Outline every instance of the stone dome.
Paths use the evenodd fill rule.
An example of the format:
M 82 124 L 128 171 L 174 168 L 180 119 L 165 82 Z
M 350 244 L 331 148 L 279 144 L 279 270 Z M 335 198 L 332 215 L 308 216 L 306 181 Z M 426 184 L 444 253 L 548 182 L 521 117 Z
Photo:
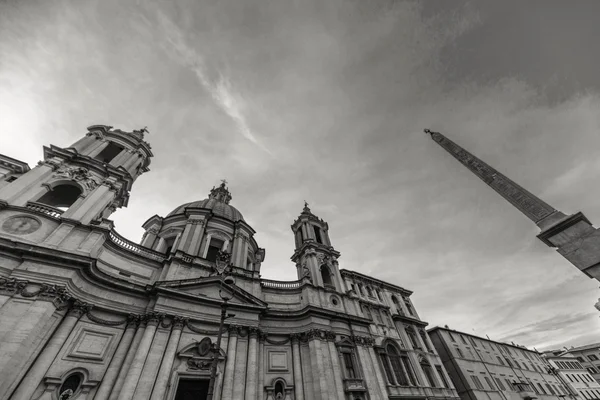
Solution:
M 192 202 L 181 205 L 170 212 L 167 216 L 168 217 L 175 215 L 184 213 L 186 208 L 199 208 L 210 209 L 215 216 L 221 217 L 229 220 L 235 222 L 240 220 L 244 220 L 243 216 L 239 210 L 228 204 L 232 197 L 224 182 L 218 187 L 212 189 L 207 199 Z

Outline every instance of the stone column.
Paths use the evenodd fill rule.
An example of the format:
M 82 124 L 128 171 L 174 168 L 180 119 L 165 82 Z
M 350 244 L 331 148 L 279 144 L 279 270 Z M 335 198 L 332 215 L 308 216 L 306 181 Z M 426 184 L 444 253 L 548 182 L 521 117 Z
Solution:
M 232 400 L 233 390 L 233 380 L 235 364 L 236 360 L 237 340 L 237 327 L 229 327 L 229 336 L 227 352 L 227 357 L 223 382 L 222 400 Z
M 130 366 L 134 358 L 142 338 L 145 331 L 145 321 L 143 324 L 139 324 L 139 317 L 138 319 L 138 328 L 129 348 L 125 359 L 118 375 L 115 383 L 110 394 L 109 400 L 118 400 L 122 388 Z
M 96 156 L 109 145 L 108 141 L 104 139 L 100 140 L 99 140 L 91 145 L 89 147 L 86 151 L 87 152 L 89 157 L 93 158 Z
M 320 395 L 320 398 L 329 399 L 329 383 L 327 381 L 323 359 L 323 352 L 320 334 L 318 331 L 308 331 L 309 347 L 311 355 L 311 365 L 313 369 L 313 374 L 315 386 L 315 394 Z
M 163 358 L 157 378 L 155 382 L 154 389 L 152 393 L 151 400 L 163 400 L 172 371 L 171 371 L 181 335 L 186 320 L 177 316 L 173 323 L 173 327 L 165 353 Z
M 234 374 L 233 379 L 234 383 L 233 388 L 233 400 L 244 399 L 245 388 L 247 381 L 247 372 L 246 368 L 248 355 L 249 340 L 246 339 L 239 335 L 237 343 L 236 360 L 234 368 Z
M 299 341 L 299 335 L 293 333 L 291 337 L 292 345 L 293 369 L 294 384 L 295 396 L 295 400 L 304 400 L 304 393 L 302 379 L 302 372 L 300 356 Z
M 373 365 L 369 354 L 367 350 L 361 344 L 356 347 L 357 354 L 362 366 L 363 379 L 370 390 L 371 395 L 373 400 L 381 399 L 382 400 L 386 398 L 382 392 L 383 388 L 379 386 L 375 376 L 375 370 L 376 366 Z
M 15 204 L 17 200 L 21 200 L 15 205 L 24 205 L 29 199 L 20 198 L 23 193 L 39 187 L 39 184 L 47 178 L 53 171 L 52 166 L 47 164 L 42 164 L 33 168 L 29 171 L 21 176 L 15 181 L 0 188 L 0 200 L 3 200 L 11 204 Z
M 138 319 L 130 318 L 124 333 L 112 359 L 103 377 L 102 382 L 93 400 L 107 400 L 112 388 L 116 381 L 119 372 L 127 354 L 127 350 L 131 344 L 137 327 Z
M 234 236 L 232 252 L 232 264 L 237 267 L 244 268 L 245 266 L 242 257 L 243 250 L 245 249 L 245 243 L 246 239 L 242 232 L 237 231 Z
M 71 308 L 62 322 L 50 339 L 45 347 L 19 385 L 10 400 L 30 400 L 39 383 L 41 382 L 49 368 L 81 316 L 89 310 L 90 306 L 84 303 L 76 302 Z
M 72 145 L 69 147 L 76 149 L 78 153 L 82 153 L 87 147 L 93 143 L 96 139 L 95 135 L 89 133 L 84 136 L 84 137 L 80 139 Z
M 264 389 L 264 368 L 265 364 L 264 349 L 264 343 L 267 335 L 263 332 L 259 332 L 259 336 L 258 363 L 258 370 L 257 393 L 257 400 L 263 400 L 264 396 L 263 397 Z M 297 400 L 303 400 L 302 398 Z
M 145 232 L 144 236 L 141 242 L 141 245 L 148 248 L 152 248 L 158 233 L 159 233 L 159 229 L 155 227 L 151 228 Z
M 373 366 L 373 371 L 374 371 L 378 386 L 381 390 L 384 400 L 388 396 L 386 379 L 383 375 L 384 371 L 383 372 L 381 368 L 381 364 L 378 360 L 378 358 L 375 352 L 374 347 L 367 347 L 367 351 L 372 362 Z
M 171 329 L 158 326 L 156 331 L 142 370 L 133 398 L 135 400 L 147 400 L 150 398 L 157 376 L 159 368 L 165 352 Z
M 245 400 L 252 400 L 256 398 L 257 384 L 257 349 L 257 341 L 258 329 L 251 328 L 249 332 L 249 341 L 248 358 L 246 372 L 247 376 L 245 396 Z
M 341 400 L 345 399 L 343 378 L 340 366 L 339 357 L 337 349 L 334 343 L 335 337 L 334 335 L 327 343 L 329 350 L 333 372 L 333 377 L 337 391 L 337 398 Z
M 144 366 L 146 358 L 150 349 L 160 318 L 157 314 L 151 314 L 144 317 L 147 319 L 146 326 L 144 333 L 133 360 L 129 368 L 122 388 L 118 399 L 131 399 L 134 393 Z
M 124 164 L 130 155 L 131 153 L 129 149 L 125 148 L 116 156 L 110 161 L 110 165 L 117 167 L 120 165 Z

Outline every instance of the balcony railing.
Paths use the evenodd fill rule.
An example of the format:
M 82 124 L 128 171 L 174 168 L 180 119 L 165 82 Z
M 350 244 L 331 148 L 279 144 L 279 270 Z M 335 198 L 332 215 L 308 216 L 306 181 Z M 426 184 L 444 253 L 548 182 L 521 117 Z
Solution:
M 61 216 L 63 212 L 62 210 L 40 203 L 32 202 L 28 202 L 26 205 L 27 208 L 50 216 L 53 217 L 57 218 Z
M 109 233 L 109 237 L 110 241 L 119 247 L 137 254 L 141 256 L 155 260 L 161 262 L 165 260 L 165 255 L 132 242 L 126 239 L 113 230 Z
M 261 286 L 266 288 L 283 289 L 296 289 L 300 288 L 302 284 L 302 280 L 292 281 L 280 281 L 261 279 Z

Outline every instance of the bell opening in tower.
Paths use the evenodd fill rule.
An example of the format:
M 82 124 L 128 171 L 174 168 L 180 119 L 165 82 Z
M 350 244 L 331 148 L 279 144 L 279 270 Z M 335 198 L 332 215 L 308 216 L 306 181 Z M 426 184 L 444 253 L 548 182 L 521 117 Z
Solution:
M 318 244 L 323 244 L 320 228 L 316 226 L 314 226 L 315 237 Z
M 39 198 L 36 202 L 65 211 L 77 200 L 82 193 L 82 190 L 78 186 L 67 184 L 62 184 L 54 187 Z
M 209 379 L 180 379 L 177 386 L 177 391 L 174 400 L 204 400 L 207 398 L 209 383 Z
M 101 152 L 94 157 L 96 159 L 102 162 L 106 163 L 110 163 L 124 148 L 112 142 L 110 142 Z

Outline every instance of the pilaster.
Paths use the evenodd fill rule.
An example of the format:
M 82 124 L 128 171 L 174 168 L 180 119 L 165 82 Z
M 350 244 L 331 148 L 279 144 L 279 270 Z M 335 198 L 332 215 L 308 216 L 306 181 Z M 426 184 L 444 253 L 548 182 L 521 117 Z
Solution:
M 234 371 L 236 362 L 237 344 L 237 327 L 229 327 L 229 337 L 227 351 L 227 358 L 225 368 L 225 372 L 223 382 L 222 400 L 233 400 L 233 383 Z
M 66 340 L 81 317 L 89 310 L 90 306 L 84 303 L 79 302 L 75 302 L 58 328 L 21 382 L 12 396 L 11 400 L 30 400 L 31 397 Z
M 258 349 L 257 342 L 258 330 L 254 328 L 250 328 L 249 337 L 248 358 L 246 370 L 247 372 L 245 398 L 245 400 L 251 400 L 256 399 L 257 385 L 257 373 L 258 369 L 257 360 L 258 355 L 257 353 Z
M 137 350 L 140 344 L 146 328 L 146 321 L 140 318 L 132 321 L 137 326 L 137 330 L 129 348 L 126 356 L 111 392 L 108 400 L 117 400 L 121 399 L 120 394 L 128 372 L 137 352 Z
M 144 366 L 145 361 L 151 346 L 158 325 L 162 317 L 154 312 L 145 316 L 146 327 L 140 343 L 137 350 L 134 358 L 128 370 L 127 375 L 119 396 L 124 399 L 131 399 L 134 394 Z
M 115 385 L 119 371 L 124 363 L 127 352 L 132 343 L 139 322 L 138 318 L 131 315 L 128 320 L 128 323 L 113 357 L 102 379 L 102 382 L 93 400 L 107 400 L 114 385 Z
M 291 337 L 292 346 L 293 368 L 294 384 L 295 396 L 295 400 L 304 400 L 304 390 L 302 380 L 302 375 L 303 373 L 301 365 L 299 342 L 300 336 L 297 334 L 292 334 Z
M 173 363 L 176 355 L 177 349 L 183 328 L 187 320 L 176 316 L 173 322 L 172 331 L 168 343 L 153 390 L 151 400 L 163 400 L 172 371 Z

